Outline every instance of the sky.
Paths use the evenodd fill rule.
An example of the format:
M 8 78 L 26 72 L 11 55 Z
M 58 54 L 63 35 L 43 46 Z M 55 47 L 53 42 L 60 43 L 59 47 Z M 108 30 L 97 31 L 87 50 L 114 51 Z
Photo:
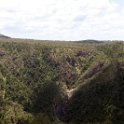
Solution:
M 51 40 L 82 40 L 86 39 L 105 40 L 124 40 L 124 0 L 0 0 L 0 33 L 13 37 L 18 38 L 28 38 L 32 39 Z

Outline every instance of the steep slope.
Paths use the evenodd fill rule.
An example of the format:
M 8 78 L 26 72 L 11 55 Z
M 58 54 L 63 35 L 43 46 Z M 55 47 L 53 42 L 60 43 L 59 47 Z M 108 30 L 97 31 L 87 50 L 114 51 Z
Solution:
M 123 95 L 124 69 L 124 42 L 102 43 L 91 43 L 61 42 L 57 42 L 43 41 L 41 42 L 32 40 L 32 42 L 28 40 L 14 39 L 11 38 L 11 40 L 5 39 L 0 41 L 0 99 L 1 97 L 0 106 L 0 123 L 15 124 L 61 124 L 65 123 L 70 124 L 97 124 L 102 123 L 107 124 L 107 120 L 113 124 L 119 122 L 119 124 L 123 123 L 124 112 Z
M 115 62 L 107 66 L 102 72 L 97 75 L 92 79 L 85 84 L 81 86 L 75 91 L 73 95 L 69 101 L 69 103 L 66 108 L 65 111 L 67 110 L 67 112 L 65 118 L 70 122 L 74 122 L 74 124 L 86 123 L 90 123 L 94 122 L 95 123 L 106 122 L 107 124 L 107 120 L 111 121 L 111 123 L 115 124 L 117 123 L 122 124 L 124 121 L 123 116 L 124 118 L 124 101 L 123 97 L 124 91 L 124 63 L 118 63 Z

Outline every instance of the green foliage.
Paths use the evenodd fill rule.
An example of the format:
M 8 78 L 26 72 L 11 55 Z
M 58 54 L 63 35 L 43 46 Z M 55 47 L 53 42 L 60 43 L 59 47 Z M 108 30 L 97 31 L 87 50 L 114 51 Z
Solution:
M 0 102 L 1 107 L 0 112 L 0 124 L 26 124 L 30 123 L 30 122 L 32 119 L 32 115 L 27 113 L 23 111 L 23 107 L 20 105 L 11 101 L 3 100 L 5 101 Z
M 123 116 L 124 118 L 124 50 L 124 42 L 103 43 L 105 42 L 99 43 L 93 42 L 92 44 L 88 43 L 76 42 L 64 42 L 36 41 L 32 40 L 10 39 L 0 39 L 0 124 L 67 124 L 115 124 L 119 123 L 120 124 L 124 123 Z M 71 91 L 72 89 L 75 90 L 71 93 L 71 97 L 69 99 L 68 91 Z

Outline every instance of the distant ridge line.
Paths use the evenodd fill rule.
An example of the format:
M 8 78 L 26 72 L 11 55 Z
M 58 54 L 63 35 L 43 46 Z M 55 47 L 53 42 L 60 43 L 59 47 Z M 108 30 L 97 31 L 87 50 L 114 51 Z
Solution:
M 11 37 L 1 34 L 0 33 L 0 38 L 11 38 Z

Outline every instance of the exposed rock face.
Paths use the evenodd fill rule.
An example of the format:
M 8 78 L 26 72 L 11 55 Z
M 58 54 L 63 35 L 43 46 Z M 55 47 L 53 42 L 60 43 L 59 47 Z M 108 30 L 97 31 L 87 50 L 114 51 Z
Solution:
M 74 89 L 69 89 L 71 90 L 67 89 L 68 100 L 73 94 Z

